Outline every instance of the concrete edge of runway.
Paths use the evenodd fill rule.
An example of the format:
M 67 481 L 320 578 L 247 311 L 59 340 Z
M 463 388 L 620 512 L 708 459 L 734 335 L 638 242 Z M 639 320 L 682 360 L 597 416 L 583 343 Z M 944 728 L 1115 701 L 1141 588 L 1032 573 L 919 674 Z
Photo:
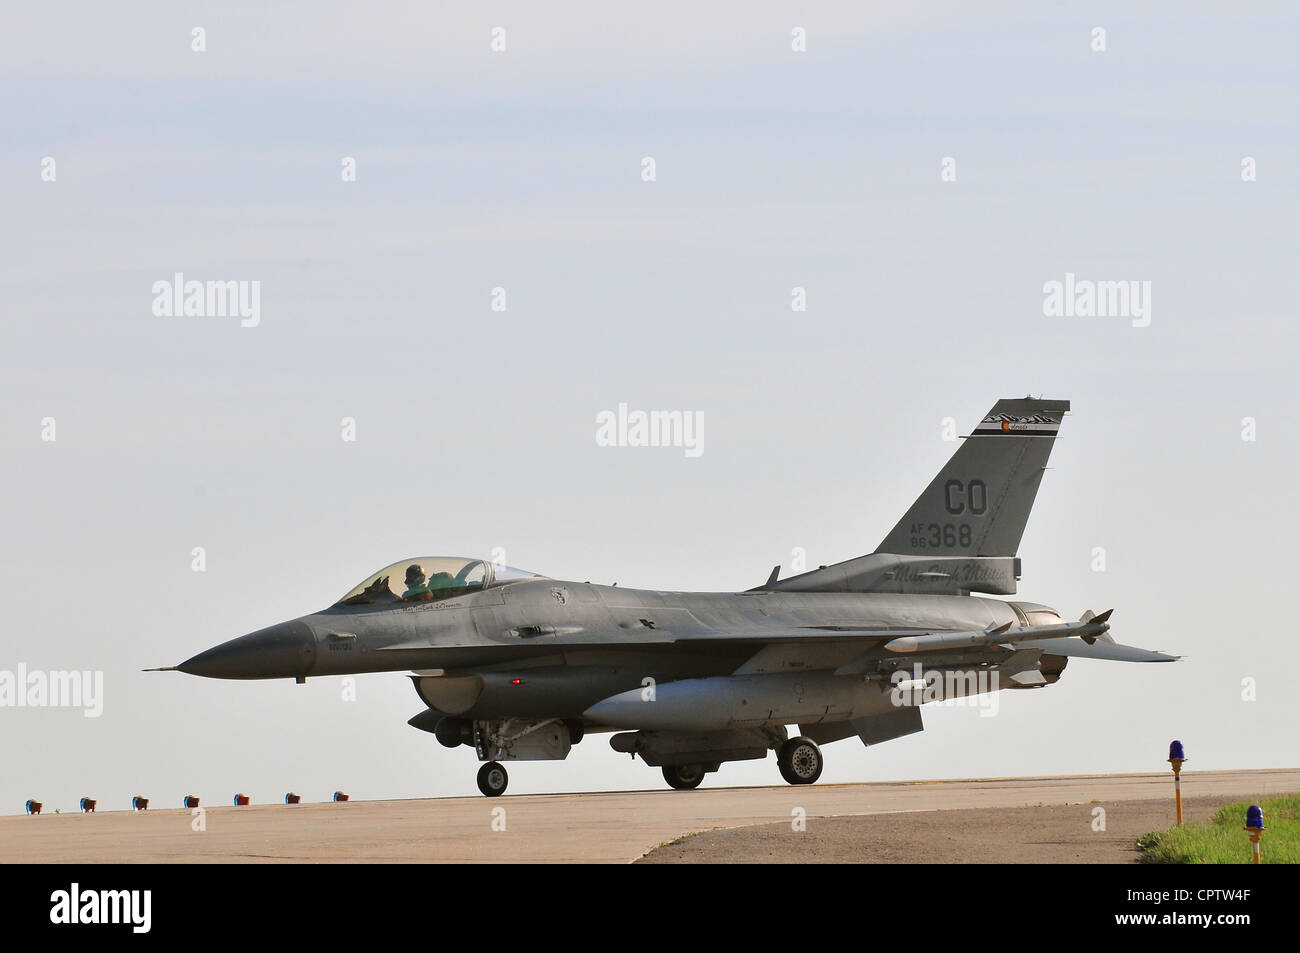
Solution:
M 818 791 L 851 788 L 869 788 L 875 786 L 916 786 L 970 784 L 1013 784 L 1042 781 L 1080 781 L 1124 778 L 1137 779 L 1170 778 L 1169 772 L 1108 773 L 1093 772 L 1075 775 L 1001 776 L 848 782 L 818 782 L 814 789 Z M 610 790 L 534 792 L 503 795 L 496 803 L 506 803 L 523 798 L 540 799 L 592 798 L 668 794 L 665 789 L 657 787 Z M 430 795 L 417 797 L 381 798 L 350 798 L 346 804 L 404 804 L 450 801 L 487 802 L 479 795 Z M 1246 773 L 1263 774 L 1296 771 L 1300 768 L 1274 767 L 1269 768 L 1216 769 L 1184 772 L 1184 776 L 1211 777 Z M 715 787 L 701 787 L 701 791 L 737 793 L 751 791 L 788 789 L 783 783 L 762 785 L 727 785 Z M 243 808 L 224 802 L 220 805 L 204 804 L 205 810 L 247 810 L 251 808 L 290 807 L 278 801 L 254 802 Z M 189 809 L 181 807 L 165 808 L 150 806 L 148 814 L 187 813 Z M 97 814 L 136 814 L 132 808 L 125 807 L 96 810 Z M 26 817 L 22 811 L 0 812 L 0 822 L 10 817 Z M 318 801 L 304 800 L 298 807 L 336 803 L 328 799 Z
M 742 787 L 703 787 L 690 791 L 640 790 L 404 799 L 326 801 L 204 806 L 204 831 L 193 834 L 190 809 L 173 807 L 136 812 L 124 808 L 84 815 L 74 811 L 56 815 L 0 817 L 3 861 L 47 863 L 281 863 L 576 862 L 635 863 L 659 848 L 698 833 L 788 824 L 793 809 L 819 820 L 986 808 L 1002 809 L 1148 801 L 1167 798 L 1172 811 L 1173 785 L 1170 771 L 1137 774 L 1096 774 Z M 1222 797 L 1225 801 L 1300 790 L 1300 768 L 1183 772 L 1184 796 Z M 492 826 L 499 813 L 509 825 Z

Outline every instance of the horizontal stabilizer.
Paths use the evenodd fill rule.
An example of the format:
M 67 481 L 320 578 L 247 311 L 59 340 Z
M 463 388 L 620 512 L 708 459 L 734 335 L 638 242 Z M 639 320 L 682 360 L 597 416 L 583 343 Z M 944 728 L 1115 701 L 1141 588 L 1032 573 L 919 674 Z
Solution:
M 1071 657 L 1076 657 L 1129 662 L 1168 662 L 1177 661 L 1182 657 L 1109 642 L 1099 641 L 1090 645 L 1083 641 L 1069 638 L 1056 638 L 1035 642 L 1035 647 L 1043 650 L 1044 654 Z

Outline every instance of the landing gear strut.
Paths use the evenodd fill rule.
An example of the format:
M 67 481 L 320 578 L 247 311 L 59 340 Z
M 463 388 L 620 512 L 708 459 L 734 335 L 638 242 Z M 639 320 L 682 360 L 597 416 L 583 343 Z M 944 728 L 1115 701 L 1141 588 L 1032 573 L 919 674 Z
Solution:
M 823 760 L 819 747 L 810 739 L 803 737 L 796 737 L 783 743 L 777 753 L 778 766 L 783 778 L 790 784 L 812 784 L 819 778 L 823 767 Z
M 482 794 L 491 797 L 499 796 L 506 790 L 508 783 L 508 775 L 504 766 L 497 762 L 491 761 L 482 765 L 477 776 L 477 783 Z
M 701 783 L 706 772 L 703 764 L 685 764 L 683 765 L 666 765 L 662 767 L 662 775 L 669 785 L 675 789 L 684 790 L 697 788 Z

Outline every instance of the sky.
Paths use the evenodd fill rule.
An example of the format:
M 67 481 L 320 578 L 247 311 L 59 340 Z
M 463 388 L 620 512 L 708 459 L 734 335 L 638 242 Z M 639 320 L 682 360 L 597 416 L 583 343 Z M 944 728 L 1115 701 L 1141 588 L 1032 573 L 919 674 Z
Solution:
M 926 709 L 926 732 L 866 750 L 852 738 L 827 747 L 823 782 L 1164 770 L 1169 740 L 1184 740 L 1191 770 L 1296 766 L 1296 657 L 1286 619 L 1296 536 L 1300 218 L 1300 13 L 1290 4 L 950 3 L 360 4 L 7 4 L 0 16 L 0 441 L 1 670 L 102 672 L 102 709 L 0 706 L 0 813 L 18 813 L 29 796 L 66 811 L 84 794 L 121 809 L 138 793 L 168 806 L 189 792 L 221 804 L 234 795 L 387 798 L 473 794 L 475 760 L 404 724 L 423 707 L 402 673 L 360 676 L 348 701 L 338 678 L 242 683 L 150 672 L 225 640 L 326 606 L 380 567 L 412 554 L 490 556 L 551 577 L 657 589 L 734 591 L 757 585 L 800 549 L 812 566 L 871 552 L 955 448 L 946 431 L 968 432 L 997 398 L 1034 394 L 1073 401 L 1023 541 L 1020 599 L 1055 605 L 1067 619 L 1112 607 L 1116 640 L 1186 656 L 1173 666 L 1074 661 L 1050 689 L 1002 693 L 999 714 Z M 511 764 L 511 793 L 663 787 L 659 772 L 616 753 L 596 734 L 561 762 Z M 701 415 L 704 450 L 598 445 L 596 416 L 620 405 Z M 190 280 L 259 283 L 258 316 L 156 314 L 154 286 L 180 273 Z M 1045 285 L 1068 279 L 1145 288 L 1146 314 L 1047 314 Z M 771 760 L 728 764 L 707 785 L 779 783 Z

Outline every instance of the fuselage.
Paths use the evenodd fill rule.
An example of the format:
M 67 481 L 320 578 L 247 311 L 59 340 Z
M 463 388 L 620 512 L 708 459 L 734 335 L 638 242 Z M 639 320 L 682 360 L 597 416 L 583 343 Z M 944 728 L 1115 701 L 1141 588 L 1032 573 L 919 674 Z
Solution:
M 646 683 L 730 675 L 755 658 L 765 644 L 787 637 L 801 640 L 802 648 L 786 662 L 777 651 L 760 672 L 830 670 L 863 649 L 850 635 L 861 630 L 911 632 L 978 630 L 1008 622 L 1045 621 L 1057 614 L 1045 607 L 978 597 L 881 593 L 671 592 L 532 578 L 431 602 L 332 607 L 225 643 L 182 664 L 182 671 L 227 678 L 299 678 L 393 671 L 413 671 L 417 690 L 431 709 L 470 717 L 575 716 L 601 699 Z M 455 681 L 460 675 L 476 678 L 472 691 Z

